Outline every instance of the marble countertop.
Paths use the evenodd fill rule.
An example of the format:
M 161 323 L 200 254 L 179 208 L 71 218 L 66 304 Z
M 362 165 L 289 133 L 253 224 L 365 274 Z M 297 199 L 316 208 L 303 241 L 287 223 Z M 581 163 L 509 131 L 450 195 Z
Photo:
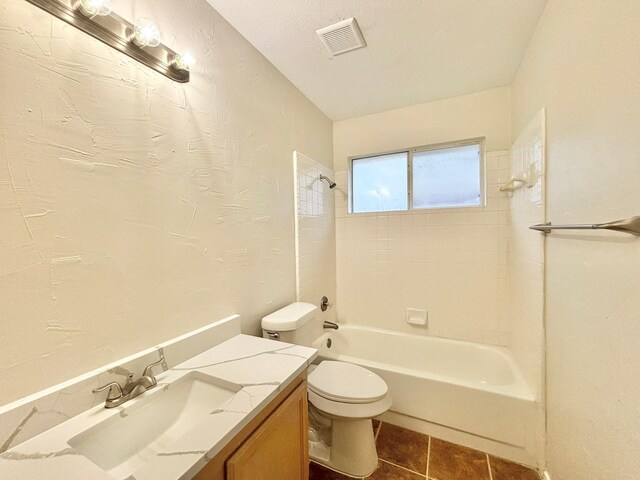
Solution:
M 116 408 L 110 409 L 97 406 L 15 447 L 0 455 L 0 480 L 167 480 L 190 479 L 211 459 L 299 374 L 305 370 L 318 353 L 315 349 L 244 335 L 239 335 L 157 376 L 159 386 Z M 160 451 L 151 459 L 146 459 L 140 468 L 130 475 L 110 474 L 73 449 L 68 443 L 73 437 L 99 423 L 117 415 L 124 416 L 138 402 L 170 388 L 172 383 L 192 372 L 199 372 L 240 385 L 242 389 L 220 407 L 214 408 L 202 422 L 172 443 L 171 449 Z

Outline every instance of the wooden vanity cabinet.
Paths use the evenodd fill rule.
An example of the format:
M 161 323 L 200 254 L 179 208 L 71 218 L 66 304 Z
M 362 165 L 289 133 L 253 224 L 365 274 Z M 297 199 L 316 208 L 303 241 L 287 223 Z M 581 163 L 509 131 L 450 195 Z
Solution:
M 306 382 L 302 382 L 294 391 L 245 441 L 242 445 L 226 462 L 226 480 L 257 480 L 308 479 L 307 410 L 307 397 Z
M 195 476 L 193 480 L 308 480 L 308 414 L 306 372 L 298 377 L 266 407 Z

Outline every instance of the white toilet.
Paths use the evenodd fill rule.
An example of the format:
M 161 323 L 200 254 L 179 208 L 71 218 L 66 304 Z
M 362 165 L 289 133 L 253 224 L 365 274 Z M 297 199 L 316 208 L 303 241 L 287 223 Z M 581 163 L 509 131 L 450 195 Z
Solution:
M 375 470 L 378 461 L 371 419 L 387 411 L 392 404 L 386 383 L 377 375 L 360 366 L 345 362 L 324 360 L 308 369 L 309 421 L 309 452 L 312 459 L 344 474 L 356 477 L 368 476 Z M 311 347 L 312 342 L 322 334 L 322 326 L 316 316 L 318 307 L 298 301 L 262 318 L 263 337 Z

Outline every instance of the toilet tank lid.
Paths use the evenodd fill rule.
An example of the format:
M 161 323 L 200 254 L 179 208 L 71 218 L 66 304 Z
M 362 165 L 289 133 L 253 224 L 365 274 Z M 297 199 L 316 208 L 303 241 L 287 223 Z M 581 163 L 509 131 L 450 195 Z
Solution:
M 290 331 L 301 327 L 311 319 L 315 317 L 318 308 L 314 305 L 302 302 L 296 302 L 289 305 L 266 316 L 262 320 L 262 328 L 266 330 L 281 331 Z

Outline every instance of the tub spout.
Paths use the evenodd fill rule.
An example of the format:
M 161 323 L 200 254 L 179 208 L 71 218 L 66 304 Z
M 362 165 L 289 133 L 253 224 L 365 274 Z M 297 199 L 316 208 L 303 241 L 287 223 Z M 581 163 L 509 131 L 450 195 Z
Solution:
M 335 323 L 328 321 L 324 321 L 323 324 L 323 328 L 325 329 L 329 329 L 338 330 L 339 326 Z

